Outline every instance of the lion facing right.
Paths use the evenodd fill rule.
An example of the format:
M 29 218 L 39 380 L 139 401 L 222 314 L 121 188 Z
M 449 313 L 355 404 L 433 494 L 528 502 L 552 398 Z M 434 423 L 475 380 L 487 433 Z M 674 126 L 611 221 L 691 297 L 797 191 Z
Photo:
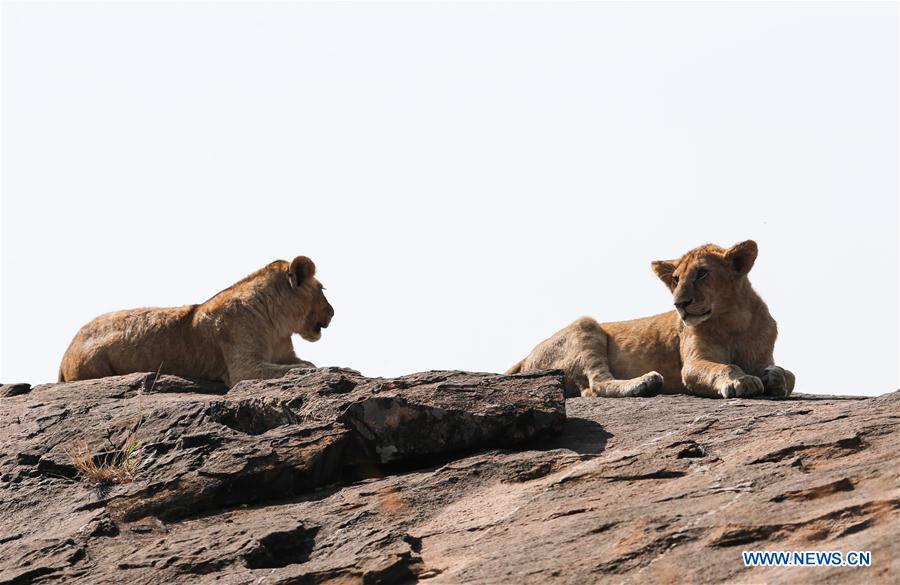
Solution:
M 677 260 L 652 262 L 652 269 L 673 293 L 675 310 L 642 319 L 601 324 L 589 317 L 582 317 L 541 343 L 524 359 L 506 373 L 511 374 L 539 369 L 558 369 L 564 372 L 568 392 L 585 396 L 645 396 L 657 393 L 690 393 L 710 397 L 788 396 L 794 388 L 795 378 L 792 373 L 774 364 L 773 351 L 778 328 L 766 305 L 752 287 L 747 276 L 755 261 L 758 249 L 755 242 L 748 240 L 726 249 L 710 244 L 693 249 Z

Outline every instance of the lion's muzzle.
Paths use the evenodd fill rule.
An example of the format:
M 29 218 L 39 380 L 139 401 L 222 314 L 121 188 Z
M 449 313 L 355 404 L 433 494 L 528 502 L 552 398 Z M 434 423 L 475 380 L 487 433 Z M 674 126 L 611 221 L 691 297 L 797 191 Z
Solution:
M 325 313 L 319 320 L 314 327 L 316 333 L 321 333 L 321 330 L 328 327 L 334 315 L 334 310 L 332 306 L 328 303 Z

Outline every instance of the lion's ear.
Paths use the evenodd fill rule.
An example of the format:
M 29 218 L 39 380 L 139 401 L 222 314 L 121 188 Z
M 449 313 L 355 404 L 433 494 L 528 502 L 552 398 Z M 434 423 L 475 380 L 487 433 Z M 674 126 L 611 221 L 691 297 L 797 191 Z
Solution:
M 305 256 L 297 256 L 292 262 L 288 274 L 288 279 L 292 288 L 297 288 L 307 279 L 313 276 L 316 270 L 314 264 L 311 259 Z
M 752 267 L 757 257 L 758 251 L 758 247 L 755 241 L 751 240 L 747 240 L 734 245 L 725 252 L 725 260 L 728 261 L 738 274 L 743 275 L 748 273 Z
M 672 287 L 672 276 L 676 267 L 674 261 L 652 261 L 651 266 L 653 271 L 668 287 Z

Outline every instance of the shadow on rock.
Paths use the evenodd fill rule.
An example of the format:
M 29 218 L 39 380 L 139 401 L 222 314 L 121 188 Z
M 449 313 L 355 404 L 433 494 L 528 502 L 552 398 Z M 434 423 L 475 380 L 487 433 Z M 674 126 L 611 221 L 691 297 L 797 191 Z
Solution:
M 582 455 L 597 455 L 605 449 L 608 440 L 612 435 L 601 424 L 588 419 L 573 417 L 568 417 L 565 421 L 559 434 L 549 437 L 542 437 L 529 442 L 525 447 L 532 450 L 545 451 L 559 449 L 566 449 Z

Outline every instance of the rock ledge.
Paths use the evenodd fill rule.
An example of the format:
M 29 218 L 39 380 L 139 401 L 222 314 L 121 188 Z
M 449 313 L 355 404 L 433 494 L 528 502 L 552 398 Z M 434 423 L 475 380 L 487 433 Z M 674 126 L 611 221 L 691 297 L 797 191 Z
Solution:
M 587 583 L 774 582 L 839 583 L 896 582 L 900 575 L 900 441 L 900 392 L 870 399 L 799 395 L 786 400 L 709 400 L 685 396 L 564 401 L 560 375 L 550 372 L 506 376 L 460 372 L 427 372 L 395 379 L 371 379 L 345 369 L 296 370 L 282 379 L 244 382 L 232 389 L 173 377 L 142 374 L 64 384 L 1 386 L 0 396 L 0 584 L 76 580 L 94 583 L 222 582 L 227 583 L 499 583 Z M 82 439 L 97 453 L 121 445 L 133 431 L 140 442 L 139 465 L 133 483 L 96 487 L 79 480 L 66 450 Z M 744 568 L 743 550 L 871 550 L 874 564 L 868 568 Z

